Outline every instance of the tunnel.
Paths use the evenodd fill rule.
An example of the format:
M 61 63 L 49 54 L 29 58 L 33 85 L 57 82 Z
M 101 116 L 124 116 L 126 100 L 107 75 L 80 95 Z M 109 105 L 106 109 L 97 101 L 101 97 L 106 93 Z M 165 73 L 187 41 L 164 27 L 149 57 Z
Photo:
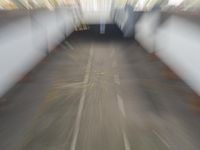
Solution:
M 133 8 L 143 3 L 126 4 L 122 7 L 115 7 L 112 0 L 104 3 L 97 0 L 92 0 L 98 2 L 95 11 L 85 11 L 90 7 L 82 4 L 85 3 L 80 0 L 76 7 L 70 5 L 52 8 L 39 8 L 33 9 L 31 3 L 24 9 L 25 5 L 17 1 L 14 4 L 21 9 L 9 10 L 0 10 L 0 130 L 0 150 L 199 150 L 200 144 L 200 120 L 199 116 L 200 108 L 200 101 L 199 97 L 200 83 L 198 63 L 199 57 L 199 15 L 195 13 L 189 13 L 182 11 L 164 11 L 156 6 L 149 10 Z

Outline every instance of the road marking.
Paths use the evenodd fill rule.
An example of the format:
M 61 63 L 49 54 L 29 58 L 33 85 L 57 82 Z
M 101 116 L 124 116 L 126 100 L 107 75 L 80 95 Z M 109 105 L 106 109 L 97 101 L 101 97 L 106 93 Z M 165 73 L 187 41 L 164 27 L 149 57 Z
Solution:
M 120 95 L 117 94 L 117 101 L 119 109 L 121 112 L 124 118 L 126 118 L 126 113 L 125 112 L 123 100 Z M 123 143 L 124 141 L 125 150 L 131 150 L 129 141 L 126 134 L 125 130 L 122 129 Z
M 170 147 L 166 140 L 159 135 L 157 131 L 153 130 L 153 132 L 160 140 L 166 147 L 170 149 Z
M 118 74 L 114 74 L 114 82 L 119 85 L 120 85 L 120 79 Z
M 76 149 L 76 145 L 79 132 L 80 128 L 80 123 L 82 112 L 84 105 L 86 94 L 87 89 L 86 86 L 83 86 L 83 90 L 81 96 L 79 105 L 76 119 L 75 124 L 73 135 L 73 137 L 71 145 L 70 150 L 74 150 Z M 83 83 L 86 84 L 88 84 L 89 80 L 89 76 L 92 64 L 93 48 L 93 44 L 91 44 L 90 53 L 86 69 Z
M 126 150 L 131 150 L 129 141 L 127 137 L 126 133 L 123 129 L 122 132 L 123 138 L 125 149 Z
M 126 113 L 125 112 L 123 100 L 120 95 L 117 94 L 117 101 L 119 109 L 121 112 L 124 118 L 125 116 L 126 118 Z
M 54 88 L 60 88 L 58 89 L 62 88 L 60 89 L 65 88 L 69 88 L 74 87 L 81 88 L 79 87 L 83 85 L 83 82 L 76 82 L 74 83 L 69 83 L 61 85 L 58 85 Z
M 67 41 L 65 41 L 65 43 L 69 48 L 73 50 L 75 48 Z

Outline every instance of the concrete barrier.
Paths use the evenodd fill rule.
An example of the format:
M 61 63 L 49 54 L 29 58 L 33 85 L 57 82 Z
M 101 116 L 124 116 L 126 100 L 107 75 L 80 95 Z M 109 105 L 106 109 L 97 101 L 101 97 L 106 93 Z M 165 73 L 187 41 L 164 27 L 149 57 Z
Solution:
M 73 15 L 70 10 L 64 8 L 60 8 L 52 11 L 44 9 L 31 11 L 26 10 L 12 11 L 4 11 L 0 12 L 0 72 L 0 97 L 14 85 L 23 76 L 28 72 L 43 58 L 61 42 L 65 39 L 65 36 L 69 35 L 73 30 L 75 24 L 74 20 Z
M 160 14 L 148 14 L 143 16 L 139 21 L 136 28 L 136 38 L 145 49 L 149 52 L 153 52 L 180 77 L 200 96 L 200 66 L 199 68 L 200 60 L 200 24 L 199 20 L 200 16 L 198 15 L 182 13 L 169 13 L 163 12 Z

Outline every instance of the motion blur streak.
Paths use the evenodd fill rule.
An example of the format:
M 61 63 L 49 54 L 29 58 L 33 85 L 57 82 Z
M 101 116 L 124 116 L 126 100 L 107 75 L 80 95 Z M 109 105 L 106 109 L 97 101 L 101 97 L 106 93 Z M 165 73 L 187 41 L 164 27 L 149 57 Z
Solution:
M 200 41 L 200 0 L 0 0 L 0 150 L 200 150 L 200 66 Z

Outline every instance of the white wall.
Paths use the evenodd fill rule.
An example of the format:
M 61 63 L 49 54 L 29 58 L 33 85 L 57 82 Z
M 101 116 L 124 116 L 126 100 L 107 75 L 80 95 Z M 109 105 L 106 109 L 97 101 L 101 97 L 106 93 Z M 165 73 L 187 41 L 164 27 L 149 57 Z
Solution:
M 200 26 L 187 20 L 186 19 L 174 16 L 172 16 L 158 29 L 156 37 L 156 43 L 157 55 L 169 66 L 189 85 L 199 94 L 200 94 Z
M 160 17 L 160 13 L 158 12 L 154 12 L 150 13 L 145 13 L 142 17 L 137 23 L 135 27 L 136 29 L 135 37 L 143 46 L 147 51 L 151 53 L 152 52 L 155 50 L 155 40 L 156 32 L 159 22 Z
M 33 12 L 27 12 L 27 14 L 23 16 L 18 19 L 8 20 L 4 19 L 5 24 L 0 27 L 0 72 L 1 70 L 0 77 L 0 97 L 16 83 L 20 78 L 34 67 L 40 60 L 46 56 L 47 52 L 55 48 L 60 42 L 64 40 L 65 34 L 69 35 L 73 31 L 74 23 L 73 15 L 69 13 L 64 9 L 60 10 L 51 11 L 47 10 L 40 10 Z
M 159 25 L 159 15 L 155 16 L 156 15 L 144 15 L 138 23 L 136 29 L 137 33 L 136 38 L 141 44 L 149 52 L 155 52 L 156 55 L 175 72 L 198 94 L 200 95 L 200 25 L 196 23 L 190 21 L 183 16 L 181 17 L 177 15 L 171 15 L 165 20 L 163 24 Z

